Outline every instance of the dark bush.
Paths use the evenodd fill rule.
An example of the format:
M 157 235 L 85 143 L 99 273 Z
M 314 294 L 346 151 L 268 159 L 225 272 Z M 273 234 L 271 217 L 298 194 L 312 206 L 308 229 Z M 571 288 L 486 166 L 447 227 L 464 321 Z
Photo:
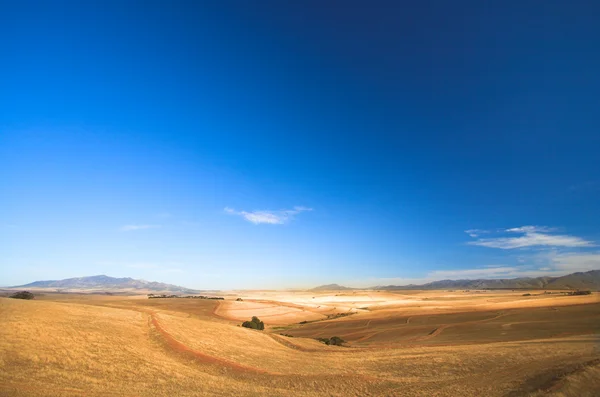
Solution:
M 334 336 L 330 338 L 317 338 L 317 340 L 327 345 L 331 345 L 342 346 L 345 341 L 341 338 L 336 336 Z
M 17 292 L 9 296 L 10 298 L 19 299 L 24 299 L 29 300 L 34 299 L 34 295 L 31 292 L 27 291 L 19 291 L 21 292 Z
M 589 290 L 586 290 L 582 291 L 575 291 L 570 294 L 572 295 L 590 295 L 591 293 L 591 291 Z
M 532 296 L 532 294 L 528 293 L 524 294 L 521 296 Z
M 236 301 L 243 301 L 243 299 L 241 298 L 237 298 Z
M 264 330 L 264 323 L 257 318 L 259 317 L 253 316 L 251 320 L 252 321 L 246 321 L 242 323 L 242 327 L 244 327 L 259 330 Z

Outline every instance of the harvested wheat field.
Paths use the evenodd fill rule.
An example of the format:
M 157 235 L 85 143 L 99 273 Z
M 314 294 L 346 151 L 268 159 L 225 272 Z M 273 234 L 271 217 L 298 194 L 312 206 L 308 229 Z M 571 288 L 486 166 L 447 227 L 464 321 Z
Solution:
M 144 296 L 112 296 L 65 294 L 46 294 L 31 301 L 0 298 L 0 396 L 195 396 L 204 395 L 397 396 L 594 396 L 600 394 L 600 305 L 598 293 L 587 296 L 566 296 L 536 292 L 526 298 L 522 292 L 362 291 L 332 292 L 254 292 L 230 293 L 224 301 L 185 299 L 148 299 Z M 260 331 L 239 327 L 240 321 L 255 315 L 265 322 L 266 330 Z M 315 339 L 338 336 L 346 341 L 344 346 L 328 346 Z

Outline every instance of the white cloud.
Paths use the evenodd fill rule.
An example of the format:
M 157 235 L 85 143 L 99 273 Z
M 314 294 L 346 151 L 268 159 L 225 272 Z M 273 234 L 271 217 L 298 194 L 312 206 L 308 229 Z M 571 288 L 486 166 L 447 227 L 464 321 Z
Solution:
M 255 224 L 283 224 L 293 219 L 294 216 L 302 212 L 311 211 L 313 209 L 301 206 L 297 206 L 289 210 L 280 210 L 276 211 L 264 210 L 250 211 L 252 212 L 244 211 L 237 211 L 229 207 L 225 207 L 223 211 L 228 214 L 241 216 L 248 221 Z
M 551 266 L 559 271 L 563 271 L 568 273 L 577 272 L 583 272 L 593 270 L 600 270 L 600 252 L 593 252 L 591 253 L 573 253 L 559 254 L 551 256 Z
M 541 226 L 523 226 L 521 227 L 505 229 L 505 232 L 522 234 L 522 236 L 497 237 L 489 238 L 479 238 L 478 240 L 469 242 L 466 244 L 493 248 L 506 249 L 510 249 L 530 247 L 589 247 L 596 245 L 592 242 L 576 236 L 553 234 L 549 234 L 557 229 Z M 474 235 L 470 233 L 471 237 L 478 238 L 478 234 Z
M 123 231 L 131 231 L 149 229 L 163 227 L 160 225 L 156 225 L 143 224 L 139 225 L 126 225 L 122 226 L 120 230 Z
M 556 230 L 556 228 L 552 228 L 544 226 L 521 226 L 523 227 L 511 228 L 505 230 L 506 232 L 523 233 L 533 233 L 540 232 L 544 233 L 551 232 Z
M 486 232 L 479 229 L 468 229 L 470 230 L 465 230 L 465 234 L 466 233 L 471 237 L 475 238 L 479 236 L 482 232 Z
M 428 278 L 439 280 L 451 278 L 455 279 L 466 278 L 497 278 L 507 276 L 514 273 L 517 269 L 516 267 L 500 266 L 496 266 L 492 265 L 493 267 L 453 270 L 433 271 L 428 274 Z

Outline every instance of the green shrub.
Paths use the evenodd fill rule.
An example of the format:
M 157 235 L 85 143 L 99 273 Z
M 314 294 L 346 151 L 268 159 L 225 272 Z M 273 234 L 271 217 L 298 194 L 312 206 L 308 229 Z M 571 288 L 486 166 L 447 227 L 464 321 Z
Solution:
M 317 338 L 317 340 L 328 345 L 343 346 L 343 342 L 344 344 L 345 342 L 342 338 L 335 336 L 334 336 L 330 338 Z
M 254 316 L 253 316 L 251 320 L 252 321 L 245 321 L 242 323 L 242 327 L 244 327 L 259 330 L 264 330 L 264 324 L 258 317 Z
M 586 290 L 582 291 L 578 290 L 571 293 L 571 295 L 590 295 L 591 293 L 591 291 L 590 290 Z
M 31 292 L 27 291 L 19 291 L 21 292 L 17 292 L 9 296 L 10 298 L 19 299 L 24 299 L 29 300 L 34 299 L 34 295 Z

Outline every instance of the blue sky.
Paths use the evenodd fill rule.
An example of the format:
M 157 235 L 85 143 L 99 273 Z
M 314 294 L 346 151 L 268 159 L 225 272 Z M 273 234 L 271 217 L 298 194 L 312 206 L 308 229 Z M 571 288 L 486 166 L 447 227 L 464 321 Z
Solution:
M 555 275 L 600 268 L 600 47 L 599 5 L 592 2 L 500 2 L 495 5 L 478 1 L 376 2 L 172 2 L 25 2 L 0 2 L 0 285 L 100 274 L 157 280 L 197 288 L 273 288 L 306 287 L 333 282 L 356 286 L 430 281 L 434 279 Z

